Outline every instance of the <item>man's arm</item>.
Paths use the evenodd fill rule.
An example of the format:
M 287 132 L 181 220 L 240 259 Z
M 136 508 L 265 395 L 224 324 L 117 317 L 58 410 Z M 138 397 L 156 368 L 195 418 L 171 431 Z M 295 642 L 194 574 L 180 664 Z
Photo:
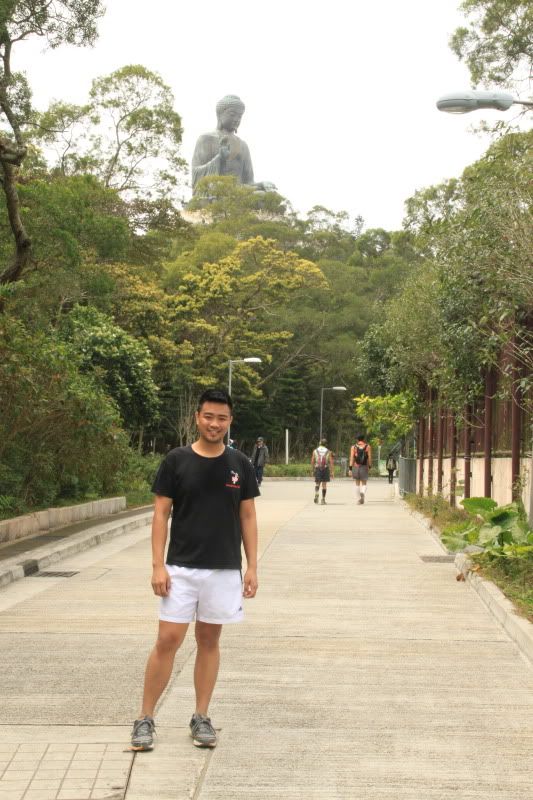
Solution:
M 247 562 L 247 568 L 244 577 L 244 597 L 251 598 L 255 596 L 258 588 L 257 569 L 257 552 L 258 540 L 257 523 L 254 498 L 241 501 L 239 511 L 242 539 Z
M 368 461 L 368 468 L 371 469 L 372 465 L 372 451 L 370 445 L 367 445 Z
M 152 564 L 153 570 L 151 583 L 154 593 L 159 596 L 167 596 L 170 590 L 171 580 L 165 566 L 165 548 L 168 532 L 168 520 L 171 512 L 172 504 L 172 499 L 161 495 L 156 495 L 154 505 L 154 513 L 152 523 Z
M 352 446 L 350 450 L 349 466 L 350 470 L 353 466 L 354 456 L 354 446 Z
M 334 459 L 333 454 L 330 450 L 329 456 L 330 474 L 330 478 L 333 479 L 334 477 Z

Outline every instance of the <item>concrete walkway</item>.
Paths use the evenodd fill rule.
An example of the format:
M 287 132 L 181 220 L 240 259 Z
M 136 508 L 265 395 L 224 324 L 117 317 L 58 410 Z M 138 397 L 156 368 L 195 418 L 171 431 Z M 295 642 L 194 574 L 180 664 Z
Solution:
M 0 709 L 0 800 L 248 800 L 309 799 L 376 800 L 531 800 L 533 793 L 533 671 L 467 584 L 456 582 L 454 564 L 422 559 L 443 554 L 429 533 L 396 502 L 387 483 L 371 482 L 365 506 L 355 506 L 351 482 L 333 482 L 326 507 L 312 504 L 312 483 L 266 482 L 258 506 L 261 523 L 260 591 L 256 599 L 246 602 L 246 623 L 225 628 L 222 641 L 222 667 L 210 714 L 221 735 L 216 751 L 194 749 L 187 731 L 194 700 L 192 685 L 194 643 L 190 634 L 177 657 L 174 678 L 159 708 L 156 750 L 133 756 L 127 749 L 130 725 L 138 710 L 144 664 L 155 635 L 157 600 L 150 595 L 149 531 L 145 527 L 60 563 L 56 569 L 78 573 L 70 577 L 28 577 L 0 591 L 0 664 L 3 676 Z

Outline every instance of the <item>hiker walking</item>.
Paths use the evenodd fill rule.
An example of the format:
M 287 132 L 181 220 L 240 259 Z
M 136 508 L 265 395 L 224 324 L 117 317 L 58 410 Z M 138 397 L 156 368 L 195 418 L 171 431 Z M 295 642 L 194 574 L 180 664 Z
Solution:
M 364 504 L 365 500 L 369 470 L 371 467 L 371 448 L 365 440 L 364 435 L 359 435 L 355 444 L 351 447 L 349 467 L 352 473 L 356 488 L 356 496 L 358 496 L 358 504 Z
M 314 503 L 318 505 L 320 486 L 322 486 L 322 493 L 321 504 L 325 506 L 326 502 L 327 484 L 334 476 L 334 465 L 333 454 L 327 447 L 327 443 L 326 439 L 321 439 L 319 445 L 313 452 L 311 459 L 311 466 L 313 471 L 315 482 L 315 490 Z
M 388 457 L 386 463 L 386 467 L 388 474 L 388 483 L 391 484 L 393 483 L 394 472 L 396 471 L 397 467 L 397 463 L 394 457 L 391 452 Z
M 258 437 L 254 446 L 251 457 L 251 461 L 255 471 L 258 486 L 260 487 L 263 477 L 264 468 L 268 460 L 269 456 L 268 448 L 265 443 L 263 437 Z

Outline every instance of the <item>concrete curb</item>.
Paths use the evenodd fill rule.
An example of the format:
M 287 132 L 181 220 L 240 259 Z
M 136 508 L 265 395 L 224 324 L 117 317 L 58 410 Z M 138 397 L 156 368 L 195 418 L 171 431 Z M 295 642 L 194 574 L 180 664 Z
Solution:
M 154 513 L 151 508 L 146 514 L 139 515 L 132 519 L 105 523 L 93 527 L 89 530 L 76 533 L 63 540 L 41 546 L 0 563 L 0 588 L 22 578 L 36 573 L 52 564 L 122 535 L 149 524 Z
M 450 555 L 454 554 L 446 548 L 441 539 L 438 530 L 433 526 L 431 521 L 421 513 L 413 510 L 403 498 L 399 497 L 399 501 L 407 512 L 423 526 L 427 529 L 429 533 L 445 554 Z
M 520 650 L 533 665 L 533 624 L 523 617 L 519 616 L 513 604 L 493 582 L 482 577 L 471 571 L 473 563 L 464 552 L 456 555 L 455 564 L 458 571 L 476 592 L 489 610 L 516 644 Z
M 501 625 L 523 654 L 533 665 L 533 624 L 526 619 L 518 615 L 514 605 L 494 583 L 470 571 L 473 563 L 465 553 L 458 553 L 454 562 L 457 570 L 477 593 L 485 605 L 494 617 Z M 440 537 L 427 518 L 418 512 L 412 510 L 404 500 L 400 501 L 413 517 L 426 528 L 445 553 L 452 554 L 443 544 Z
M 53 507 L 40 511 L 0 521 L 0 543 L 7 543 L 30 537 L 36 534 L 58 529 L 77 522 L 110 515 L 123 511 L 126 507 L 126 496 L 118 496 L 61 507 Z

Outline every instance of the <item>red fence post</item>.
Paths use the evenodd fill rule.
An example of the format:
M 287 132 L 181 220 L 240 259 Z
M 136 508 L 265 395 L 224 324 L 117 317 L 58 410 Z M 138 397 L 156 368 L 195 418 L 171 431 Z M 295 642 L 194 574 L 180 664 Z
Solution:
M 492 444 L 493 412 L 494 376 L 492 368 L 488 368 L 485 377 L 485 394 L 484 417 L 484 497 L 492 497 Z

